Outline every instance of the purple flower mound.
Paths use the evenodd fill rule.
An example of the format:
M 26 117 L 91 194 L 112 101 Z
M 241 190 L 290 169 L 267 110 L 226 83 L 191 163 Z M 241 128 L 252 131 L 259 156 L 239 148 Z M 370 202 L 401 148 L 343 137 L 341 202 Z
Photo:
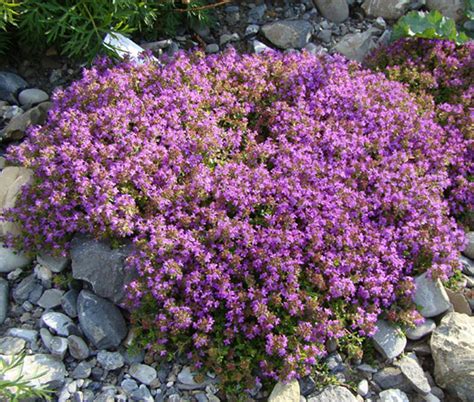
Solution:
M 11 150 L 11 159 L 33 169 L 37 179 L 23 194 L 23 203 L 9 215 L 21 222 L 25 248 L 49 247 L 60 250 L 75 231 L 116 239 L 131 238 L 136 248 L 128 264 L 139 272 L 139 279 L 128 287 L 131 308 L 139 337 L 160 355 L 186 350 L 200 364 L 218 372 L 224 381 L 243 384 L 256 373 L 263 377 L 289 379 L 307 374 L 325 351 L 325 343 L 331 338 L 373 334 L 376 317 L 383 312 L 399 323 L 418 319 L 412 302 L 413 276 L 428 270 L 437 277 L 448 277 L 457 265 L 457 253 L 464 237 L 450 216 L 443 192 L 449 182 L 446 170 L 445 130 L 435 122 L 433 109 L 423 109 L 403 85 L 336 57 L 321 59 L 309 54 L 240 55 L 233 51 L 206 57 L 201 53 L 182 54 L 165 65 L 124 63 L 112 68 L 103 64 L 84 72 L 84 77 L 63 92 L 57 92 L 47 125 L 32 129 L 26 142 Z
M 407 84 L 410 90 L 419 96 L 431 96 L 436 105 L 437 119 L 449 134 L 445 139 L 449 144 L 445 145 L 449 162 L 448 171 L 450 182 L 446 192 L 452 213 L 458 216 L 465 225 L 474 229 L 474 161 L 473 113 L 474 85 L 474 42 L 469 42 L 464 45 L 456 45 L 453 41 L 443 40 L 432 40 L 416 38 L 398 40 L 386 48 L 381 48 L 368 58 L 367 65 L 374 70 L 384 72 L 387 77 Z

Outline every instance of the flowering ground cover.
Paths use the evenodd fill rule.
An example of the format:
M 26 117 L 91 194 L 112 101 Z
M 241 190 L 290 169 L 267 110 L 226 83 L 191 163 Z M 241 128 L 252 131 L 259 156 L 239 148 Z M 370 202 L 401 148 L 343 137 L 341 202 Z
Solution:
M 21 223 L 23 235 L 11 241 L 27 249 L 63 250 L 75 232 L 85 232 L 119 241 L 131 239 L 136 247 L 127 264 L 140 275 L 129 287 L 129 307 L 141 341 L 164 357 L 177 351 L 190 353 L 197 365 L 213 370 L 236 390 L 251 386 L 255 378 L 288 379 L 307 375 L 326 352 L 325 345 L 329 339 L 372 335 L 378 315 L 403 324 L 421 319 L 412 302 L 413 276 L 429 270 L 434 277 L 448 278 L 456 266 L 464 235 L 450 215 L 444 192 L 453 185 L 447 168 L 458 155 L 447 140 L 449 133 L 437 122 L 434 104 L 409 93 L 405 86 L 336 56 L 321 58 L 306 53 L 290 54 L 240 55 L 230 50 L 223 55 L 205 56 L 201 53 L 181 54 L 161 66 L 152 63 L 109 65 L 106 61 L 85 72 L 83 78 L 61 93 L 57 91 L 47 124 L 32 129 L 26 141 L 10 151 L 10 159 L 34 170 L 35 182 L 23 192 L 21 204 L 8 215 Z

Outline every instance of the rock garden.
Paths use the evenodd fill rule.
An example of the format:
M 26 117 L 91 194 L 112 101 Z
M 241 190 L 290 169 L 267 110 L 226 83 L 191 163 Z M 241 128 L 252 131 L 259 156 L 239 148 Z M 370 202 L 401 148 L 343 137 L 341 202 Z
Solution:
M 474 45 L 471 40 L 474 5 L 468 1 L 397 0 L 165 2 L 154 8 L 132 0 L 113 2 L 39 2 L 0 1 L 1 29 L 9 41 L 0 64 L 0 394 L 1 400 L 108 401 L 199 401 L 343 402 L 472 401 L 474 397 L 474 143 L 472 115 Z M 110 31 L 133 38 L 126 47 L 107 46 Z M 76 27 L 52 35 L 51 21 Z M 39 21 L 35 32 L 30 25 L 32 17 Z M 39 37 L 46 45 L 33 50 Z

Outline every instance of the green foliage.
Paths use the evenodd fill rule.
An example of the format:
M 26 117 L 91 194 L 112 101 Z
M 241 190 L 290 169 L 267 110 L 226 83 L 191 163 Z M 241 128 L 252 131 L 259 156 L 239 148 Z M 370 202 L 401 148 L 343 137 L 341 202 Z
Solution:
M 99 53 L 107 50 L 102 43 L 105 36 L 110 33 L 118 33 L 128 36 L 139 34 L 143 37 L 154 39 L 161 33 L 168 35 L 173 34 L 177 28 L 186 24 L 203 24 L 208 21 L 207 12 L 201 8 L 204 4 L 202 0 L 191 0 L 188 5 L 176 0 L 157 0 L 153 1 L 139 0 L 22 0 L 0 0 L 0 30 L 3 35 L 0 38 L 0 52 L 5 49 L 8 42 L 5 32 L 17 27 L 20 41 L 37 50 L 43 50 L 48 46 L 54 45 L 66 56 L 90 61 Z
M 392 40 L 395 40 L 406 37 L 416 37 L 428 39 L 448 39 L 453 41 L 458 44 L 465 43 L 469 38 L 465 33 L 457 29 L 455 21 L 442 15 L 439 11 L 435 10 L 428 13 L 425 12 L 413 11 L 400 18 L 393 28 Z
M 20 355 L 12 356 L 11 360 L 8 362 L 0 358 L 0 399 L 7 400 L 13 402 L 19 401 L 31 398 L 39 398 L 42 400 L 50 400 L 51 391 L 43 387 L 36 387 L 31 384 L 31 380 L 41 377 L 44 373 L 40 373 L 36 376 L 27 380 L 26 381 L 22 371 L 29 369 L 24 366 L 25 353 Z M 5 375 L 9 372 L 14 370 L 18 370 L 18 376 L 13 380 L 5 379 Z

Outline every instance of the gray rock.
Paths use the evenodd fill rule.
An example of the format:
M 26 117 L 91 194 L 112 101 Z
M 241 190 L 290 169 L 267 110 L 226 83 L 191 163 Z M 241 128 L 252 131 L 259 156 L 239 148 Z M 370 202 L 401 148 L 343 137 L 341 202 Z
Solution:
M 454 19 L 455 21 L 459 21 L 463 18 L 464 14 L 464 0 L 426 0 L 426 7 L 430 10 L 437 10 L 441 12 L 445 16 Z
M 134 390 L 130 395 L 131 399 L 135 401 L 151 402 L 155 401 L 151 395 L 149 390 L 144 384 L 140 385 L 138 389 Z
M 367 395 L 369 391 L 369 384 L 367 380 L 365 378 L 358 383 L 357 389 L 357 393 L 363 397 Z
M 272 51 L 272 49 L 261 42 L 257 40 L 253 40 L 252 43 L 253 52 L 256 54 L 260 54 L 268 51 Z
M 17 251 L 13 249 L 5 247 L 0 243 L 0 273 L 7 273 L 15 270 L 19 268 L 23 268 L 30 264 L 33 259 L 22 253 Z
M 230 42 L 236 42 L 240 40 L 240 38 L 238 34 L 236 33 L 232 33 L 234 34 L 225 34 L 221 35 L 219 40 L 219 44 L 221 47 L 225 45 Z
M 64 357 L 66 353 L 68 346 L 68 342 L 65 338 L 57 337 L 53 337 L 49 345 L 49 349 L 52 355 L 57 357 L 62 360 Z
M 279 381 L 274 387 L 268 399 L 268 402 L 300 402 L 300 389 L 298 381 L 294 380 L 286 384 Z
M 409 355 L 402 357 L 396 364 L 417 392 L 423 395 L 428 395 L 431 391 L 431 386 L 430 386 L 422 368 L 418 362 L 415 354 L 409 354 Z
M 32 125 L 43 124 L 47 117 L 47 113 L 52 106 L 52 102 L 44 102 L 30 109 L 24 113 L 12 119 L 9 123 L 0 133 L 0 138 L 3 138 L 5 140 L 21 140 L 25 135 L 26 128 Z
M 53 336 L 49 331 L 49 330 L 45 328 L 41 328 L 39 333 L 42 341 L 45 347 L 49 350 L 50 350 L 50 345 L 53 338 Z
M 27 82 L 17 75 L 9 72 L 2 71 L 0 74 L 0 100 L 6 101 L 10 103 L 16 103 L 15 95 L 16 95 L 18 91 L 28 86 Z
M 439 279 L 434 281 L 427 277 L 427 273 L 425 273 L 415 278 L 416 289 L 414 299 L 415 304 L 420 307 L 421 311 L 420 312 L 425 318 L 433 317 L 445 312 L 451 307 L 448 296 L 440 280 Z
M 4 322 L 7 316 L 9 301 L 9 288 L 8 283 L 5 279 L 1 278 L 0 279 L 0 324 L 1 326 Z
M 26 344 L 25 340 L 17 337 L 8 336 L 0 338 L 0 355 L 15 355 L 21 353 L 25 348 Z
M 410 4 L 410 0 L 367 0 L 363 3 L 362 7 L 367 14 L 372 17 L 381 17 L 385 19 L 395 20 L 399 18 L 406 13 L 408 9 Z
M 49 99 L 49 95 L 45 91 L 35 88 L 27 89 L 20 92 L 18 97 L 19 103 L 23 106 L 30 107 L 37 104 L 47 101 Z
M 365 57 L 376 45 L 374 40 L 375 30 L 371 28 L 364 32 L 360 33 L 351 33 L 346 35 L 334 46 L 333 50 L 343 55 L 349 59 L 359 61 L 357 62 L 362 62 Z
M 156 370 L 152 367 L 144 364 L 133 364 L 129 370 L 129 374 L 134 378 L 143 384 L 148 385 L 157 378 L 157 374 Z
M 407 341 L 405 336 L 401 330 L 388 322 L 384 320 L 379 320 L 376 325 L 378 329 L 377 333 L 373 337 L 373 342 L 376 349 L 387 359 L 391 359 L 396 357 L 402 353 L 406 345 Z
M 313 0 L 320 13 L 327 19 L 334 22 L 342 22 L 346 20 L 349 16 L 349 8 L 346 0 Z
M 249 11 L 248 15 L 248 19 L 249 23 L 257 23 L 261 21 L 267 9 L 267 7 L 264 3 L 259 5 L 255 6 Z
M 471 231 L 471 232 L 466 233 L 466 245 L 463 251 L 463 254 L 467 257 L 474 260 L 474 232 Z
M 123 367 L 124 363 L 124 359 L 122 355 L 118 352 L 109 352 L 101 349 L 97 355 L 97 360 L 102 367 L 106 370 L 114 370 Z
M 127 334 L 127 329 L 125 321 L 119 309 L 112 303 L 95 295 L 88 291 L 84 290 L 79 293 L 77 306 L 80 325 L 85 335 L 94 345 L 97 349 L 104 349 L 117 348 L 120 344 Z
M 472 314 L 471 308 L 467 299 L 462 291 L 453 291 L 448 288 L 446 289 L 445 289 L 452 307 L 452 309 L 456 312 L 465 314 L 470 315 Z
M 341 386 L 329 385 L 331 386 L 326 386 L 322 392 L 316 395 L 312 395 L 307 398 L 307 402 L 326 402 L 330 401 L 347 402 L 358 402 L 357 398 L 345 387 Z
M 412 389 L 410 382 L 408 381 L 399 368 L 393 367 L 386 367 L 373 375 L 373 379 L 378 386 L 384 390 L 394 388 L 400 389 L 406 392 L 410 392 Z
M 91 285 L 93 290 L 97 295 L 108 299 L 116 303 L 120 303 L 123 299 L 125 292 L 125 287 L 135 276 L 131 270 L 126 269 L 125 264 L 125 260 L 131 252 L 131 246 L 124 246 L 119 248 L 113 249 L 107 243 L 82 235 L 76 235 L 71 243 L 71 255 L 73 278 L 86 281 Z
M 426 319 L 424 323 L 418 325 L 413 328 L 408 328 L 405 332 L 407 338 L 411 340 L 418 340 L 431 333 L 436 327 L 436 325 L 434 321 L 430 319 Z
M 68 265 L 70 261 L 70 259 L 66 257 L 62 257 L 52 256 L 46 253 L 42 252 L 37 257 L 38 263 L 47 268 L 51 271 L 55 273 L 59 273 L 63 271 Z
M 38 335 L 38 331 L 34 330 L 19 328 L 11 328 L 7 331 L 6 335 L 13 337 L 21 338 L 30 343 L 32 343 L 36 342 Z
M 78 290 L 73 289 L 66 292 L 61 299 L 61 305 L 63 310 L 68 316 L 72 318 L 76 318 L 78 314 L 77 311 L 77 301 L 79 294 Z
M 474 318 L 463 314 L 453 312 L 445 315 L 438 326 L 434 331 L 431 337 L 430 343 L 435 367 L 434 371 L 436 382 L 439 386 L 448 391 L 463 401 L 471 401 L 474 393 Z
M 125 379 L 121 382 L 121 386 L 125 393 L 129 394 L 135 390 L 138 389 L 138 385 L 135 380 L 131 379 Z
M 460 259 L 461 264 L 463 273 L 471 277 L 474 277 L 474 261 L 464 256 L 461 256 Z
M 91 364 L 90 362 L 82 361 L 75 368 L 71 373 L 73 378 L 76 379 L 84 379 L 88 378 L 91 374 L 92 369 Z
M 64 314 L 57 312 L 47 312 L 42 315 L 41 319 L 42 323 L 48 327 L 51 330 L 58 335 L 63 336 L 70 336 L 70 326 L 74 325 L 73 321 L 69 317 Z
M 251 37 L 257 35 L 260 29 L 260 26 L 255 24 L 251 24 L 246 27 L 245 33 L 245 37 Z
M 33 355 L 25 356 L 23 364 L 11 370 L 7 371 L 3 374 L 3 379 L 12 381 L 17 379 L 19 375 L 23 375 L 23 380 L 28 382 L 35 387 L 48 386 L 54 389 L 58 389 L 63 385 L 67 372 L 64 364 L 50 355 L 42 354 Z M 11 362 L 12 356 L 0 356 L 1 359 L 7 362 Z
M 383 391 L 379 394 L 379 398 L 378 401 L 381 402 L 410 402 L 407 395 L 402 391 L 398 389 L 390 389 Z
M 41 297 L 38 301 L 38 305 L 43 308 L 46 309 L 51 309 L 60 305 L 61 303 L 61 299 L 64 293 L 64 291 L 57 289 L 49 289 L 45 290 Z
M 207 52 L 205 53 L 211 54 L 218 53 L 219 51 L 219 45 L 213 43 L 208 45 L 207 44 L 205 51 Z
M 301 49 L 309 42 L 313 29 L 312 25 L 308 21 L 300 20 L 286 20 L 282 21 L 278 21 L 264 25 L 262 28 L 262 32 L 266 39 L 279 48 L 284 49 L 291 49 L 289 48 Z
M 68 341 L 69 351 L 72 357 L 78 360 L 82 360 L 86 359 L 89 355 L 90 353 L 88 345 L 85 342 L 81 337 L 74 335 L 72 335 L 68 337 Z

